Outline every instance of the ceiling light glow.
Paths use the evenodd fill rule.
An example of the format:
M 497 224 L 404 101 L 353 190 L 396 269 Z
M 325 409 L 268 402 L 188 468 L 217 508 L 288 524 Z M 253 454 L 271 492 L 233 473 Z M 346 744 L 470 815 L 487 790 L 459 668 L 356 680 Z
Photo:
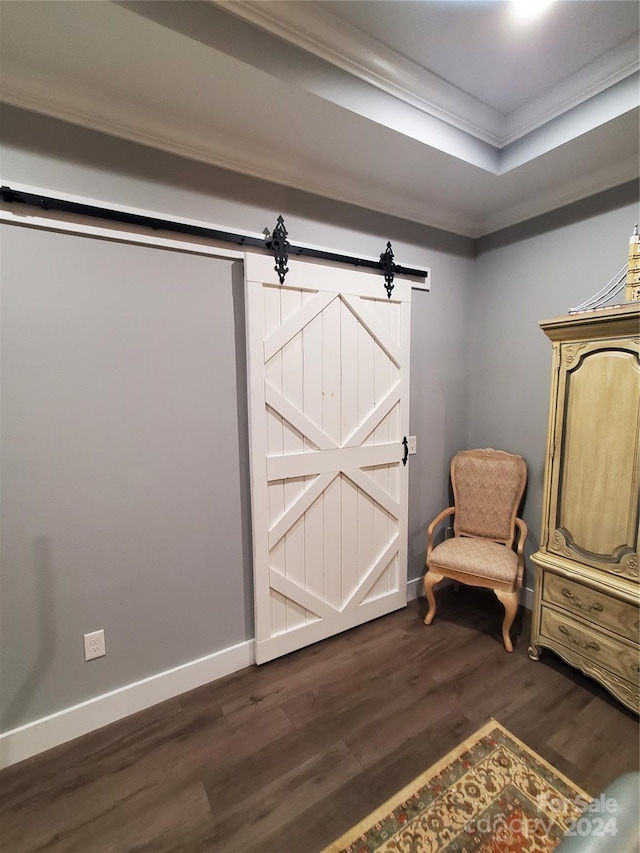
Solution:
M 524 18 L 530 18 L 536 16 L 550 6 L 553 0 L 512 0 L 514 13 L 519 17 Z

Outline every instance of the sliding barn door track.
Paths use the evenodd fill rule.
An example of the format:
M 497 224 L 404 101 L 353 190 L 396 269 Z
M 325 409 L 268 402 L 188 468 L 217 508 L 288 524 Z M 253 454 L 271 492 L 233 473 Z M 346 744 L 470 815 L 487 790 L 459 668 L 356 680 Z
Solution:
M 1 186 L 0 191 L 0 201 L 12 204 L 22 204 L 46 210 L 62 212 L 161 231 L 183 234 L 232 244 L 242 247 L 259 249 L 273 254 L 277 273 L 281 284 L 285 281 L 288 259 L 292 256 L 330 261 L 380 271 L 384 276 L 384 286 L 390 299 L 393 288 L 393 280 L 396 275 L 429 280 L 429 270 L 406 267 L 396 264 L 390 242 L 387 243 L 385 251 L 381 253 L 379 261 L 290 244 L 283 217 L 279 216 L 275 227 L 262 238 L 165 219 L 152 217 L 13 189 L 9 186 Z

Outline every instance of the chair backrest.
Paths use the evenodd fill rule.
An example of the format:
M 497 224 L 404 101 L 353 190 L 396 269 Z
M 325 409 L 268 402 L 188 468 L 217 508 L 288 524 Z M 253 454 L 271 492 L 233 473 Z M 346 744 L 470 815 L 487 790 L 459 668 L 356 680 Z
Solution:
M 524 459 L 520 456 L 488 448 L 458 452 L 451 462 L 451 478 L 456 510 L 454 522 L 454 532 L 456 536 L 469 536 L 485 538 L 511 546 L 514 539 L 516 513 L 524 491 L 527 479 L 527 468 Z

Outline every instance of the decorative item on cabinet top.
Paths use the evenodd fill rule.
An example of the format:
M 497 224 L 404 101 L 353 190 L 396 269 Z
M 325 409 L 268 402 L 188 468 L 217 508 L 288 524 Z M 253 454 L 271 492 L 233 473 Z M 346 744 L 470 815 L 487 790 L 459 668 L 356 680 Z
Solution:
M 640 301 L 617 306 L 594 309 L 540 323 L 553 345 L 553 358 L 540 549 L 531 557 L 535 567 L 535 588 L 530 655 L 536 661 L 543 647 L 551 649 L 572 665 L 599 681 L 628 708 L 640 712 L 640 591 L 638 565 L 638 499 L 640 483 Z
M 629 241 L 628 267 L 627 272 L 625 294 L 625 302 L 628 302 L 640 300 L 640 237 L 638 233 L 638 226 L 636 225 L 634 231 Z
M 631 302 L 640 300 L 640 238 L 637 223 L 629 240 L 628 255 L 627 261 L 615 275 L 596 294 L 577 306 L 569 309 L 569 314 L 602 307 L 625 287 L 625 302 Z

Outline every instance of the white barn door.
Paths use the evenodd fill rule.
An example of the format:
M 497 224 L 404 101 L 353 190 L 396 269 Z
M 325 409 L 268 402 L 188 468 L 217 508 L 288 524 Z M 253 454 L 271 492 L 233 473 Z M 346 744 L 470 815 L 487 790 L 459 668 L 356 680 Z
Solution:
M 245 263 L 256 636 L 256 662 L 261 663 L 406 606 L 408 469 L 402 462 L 409 418 L 409 380 L 410 282 L 397 280 L 390 300 L 381 275 L 290 259 L 285 285 L 279 285 L 272 257 L 248 254 Z

